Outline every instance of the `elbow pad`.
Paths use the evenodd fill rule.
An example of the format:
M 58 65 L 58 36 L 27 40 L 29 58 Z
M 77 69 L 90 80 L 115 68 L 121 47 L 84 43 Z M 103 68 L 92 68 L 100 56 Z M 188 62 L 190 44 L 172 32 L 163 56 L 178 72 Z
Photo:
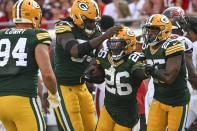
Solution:
M 66 54 L 71 55 L 71 51 L 72 47 L 76 45 L 77 44 L 79 43 L 75 40 L 72 40 L 68 42 L 64 45 L 61 46 L 63 46 L 66 53 Z
M 88 54 L 93 50 L 89 43 L 90 42 L 86 42 L 84 43 L 78 44 L 78 57 L 83 57 L 83 56 Z

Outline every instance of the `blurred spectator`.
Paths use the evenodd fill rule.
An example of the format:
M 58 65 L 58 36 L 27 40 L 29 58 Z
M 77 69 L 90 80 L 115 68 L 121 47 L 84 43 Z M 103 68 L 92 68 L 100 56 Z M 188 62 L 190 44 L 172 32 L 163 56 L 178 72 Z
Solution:
M 148 17 L 152 15 L 153 13 L 152 6 L 153 8 L 153 2 L 150 0 L 145 0 L 142 8 L 141 13 L 141 14 L 140 18 L 143 24 L 144 23 L 147 21 Z
M 197 0 L 190 0 L 189 8 L 187 14 L 188 15 L 197 16 Z
M 164 3 L 160 0 L 151 0 L 153 4 L 152 8 L 153 14 L 159 14 L 163 12 L 164 8 Z
M 3 8 L 4 12 L 2 16 L 0 18 L 0 22 L 12 22 L 12 6 L 14 5 L 14 1 L 12 0 L 9 0 L 5 1 L 5 3 L 0 3 L 3 4 Z M 0 26 L 0 29 L 6 28 L 6 26 Z
M 112 16 L 115 21 L 119 19 L 120 18 L 126 18 L 131 16 L 127 1 L 121 0 L 112 0 L 114 1 L 110 3 L 105 6 L 104 13 L 102 14 L 107 15 Z
M 96 0 L 96 2 L 97 2 L 100 9 L 100 10 L 102 16 L 104 11 L 105 5 L 105 3 L 101 0 Z
M 182 9 L 186 11 L 188 9 L 189 5 L 189 0 L 164 0 L 164 7 L 167 8 L 173 6 L 178 6 L 182 8 Z
M 131 13 L 131 18 L 137 20 L 135 19 L 139 19 L 141 14 L 142 9 L 144 2 L 144 0 L 133 0 L 133 2 L 129 4 L 129 8 Z
M 62 5 L 61 11 L 63 15 L 63 17 L 65 17 L 69 16 L 69 14 L 68 10 L 71 6 L 70 2 L 68 1 L 70 0 L 60 0 L 61 7 Z
M 118 12 L 119 14 L 118 13 L 119 18 L 130 18 L 131 16 L 130 10 L 129 9 L 128 2 L 123 0 L 122 0 L 118 2 L 118 6 L 117 9 L 118 7 Z
M 108 4 L 112 2 L 112 0 L 101 0 L 106 4 Z
M 119 0 L 113 0 L 113 2 L 107 4 L 104 9 L 103 15 L 108 15 L 112 17 L 113 17 L 114 20 L 117 20 L 118 18 L 118 11 L 117 7 L 118 3 Z
M 52 15 L 53 16 L 49 19 L 52 20 L 58 20 L 64 18 L 64 16 L 61 12 L 62 7 L 60 3 L 58 2 L 53 2 L 55 3 L 50 3 L 51 9 L 50 8 Z

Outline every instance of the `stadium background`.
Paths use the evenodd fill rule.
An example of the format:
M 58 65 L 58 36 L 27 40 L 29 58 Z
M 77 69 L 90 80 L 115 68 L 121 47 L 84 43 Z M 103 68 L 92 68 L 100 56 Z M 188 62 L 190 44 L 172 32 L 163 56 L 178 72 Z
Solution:
M 101 14 L 110 15 L 115 18 L 116 24 L 123 24 L 132 27 L 137 37 L 139 34 L 140 36 L 142 31 L 141 28 L 146 19 L 147 18 L 151 15 L 155 13 L 161 13 L 166 7 L 175 5 L 180 6 L 186 11 L 187 15 L 193 15 L 197 16 L 197 0 L 96 0 L 101 10 Z M 70 8 L 72 4 L 73 0 L 36 0 L 40 5 L 42 9 L 43 12 L 42 27 L 48 30 L 50 34 L 53 39 L 53 46 L 55 42 L 55 35 L 54 26 L 55 22 L 67 16 L 69 16 Z M 8 28 L 13 26 L 12 18 L 11 14 L 12 10 L 11 11 L 13 5 L 16 0 L 0 0 L 0 29 Z M 47 125 L 51 126 L 51 130 L 55 131 L 53 127 L 57 126 L 56 125 L 56 124 L 53 112 L 51 114 L 44 115 L 47 122 Z M 117 12 L 111 12 L 113 9 L 118 10 Z M 117 8 L 117 4 L 122 5 Z M 0 131 L 5 131 L 1 128 L 0 126 Z M 52 112 L 52 108 L 51 111 Z

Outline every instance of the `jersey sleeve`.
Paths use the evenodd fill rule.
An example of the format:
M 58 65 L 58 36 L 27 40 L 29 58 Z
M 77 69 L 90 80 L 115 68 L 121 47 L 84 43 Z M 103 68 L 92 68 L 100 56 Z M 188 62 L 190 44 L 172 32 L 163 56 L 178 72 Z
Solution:
M 179 41 L 171 41 L 166 48 L 165 52 L 165 56 L 168 58 L 169 57 L 177 56 L 178 55 L 182 55 L 184 52 L 184 48 L 185 48 L 183 44 Z
M 144 63 L 146 59 L 143 53 L 137 52 L 133 52 L 133 53 L 129 55 L 128 59 L 132 64 L 139 63 Z
M 185 53 L 191 53 L 193 50 L 192 42 L 188 39 L 189 38 L 184 37 L 183 42 L 185 46 Z
M 69 22 L 65 21 L 60 21 L 56 23 L 55 26 L 55 33 L 58 34 L 69 32 L 73 31 L 72 30 L 72 26 Z
M 37 29 L 36 36 L 39 44 L 40 43 L 48 45 L 51 45 L 52 41 L 52 40 L 48 31 L 43 29 L 39 29 L 38 31 Z

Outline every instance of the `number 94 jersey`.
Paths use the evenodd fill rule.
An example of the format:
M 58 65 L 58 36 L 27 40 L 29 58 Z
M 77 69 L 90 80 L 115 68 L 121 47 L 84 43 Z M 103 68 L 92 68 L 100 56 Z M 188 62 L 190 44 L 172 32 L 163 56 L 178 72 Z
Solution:
M 38 44 L 42 43 L 43 44 L 50 45 L 51 43 L 51 39 L 48 32 L 46 30 L 40 29 L 23 29 L 9 28 L 11 29 L 1 30 L 0 33 L 0 96 L 9 95 L 13 95 L 28 96 L 32 97 L 37 95 L 37 91 L 36 86 L 37 88 L 37 82 L 38 66 L 35 59 L 35 48 Z
M 139 111 L 136 98 L 136 93 L 139 86 L 141 82 L 142 81 L 134 77 L 134 73 L 133 75 L 134 70 L 143 68 L 142 64 L 137 62 L 141 56 L 141 55 L 136 52 L 133 53 L 128 56 L 126 56 L 119 62 L 115 64 L 113 62 L 111 58 L 111 56 L 107 49 L 101 49 L 101 50 L 98 54 L 98 58 L 97 58 L 99 62 L 103 68 L 105 72 L 105 80 L 106 84 L 105 93 L 105 97 L 104 104 L 108 112 L 115 121 L 120 124 L 128 127 L 132 127 L 132 123 L 135 123 L 136 118 L 138 118 L 138 113 Z

